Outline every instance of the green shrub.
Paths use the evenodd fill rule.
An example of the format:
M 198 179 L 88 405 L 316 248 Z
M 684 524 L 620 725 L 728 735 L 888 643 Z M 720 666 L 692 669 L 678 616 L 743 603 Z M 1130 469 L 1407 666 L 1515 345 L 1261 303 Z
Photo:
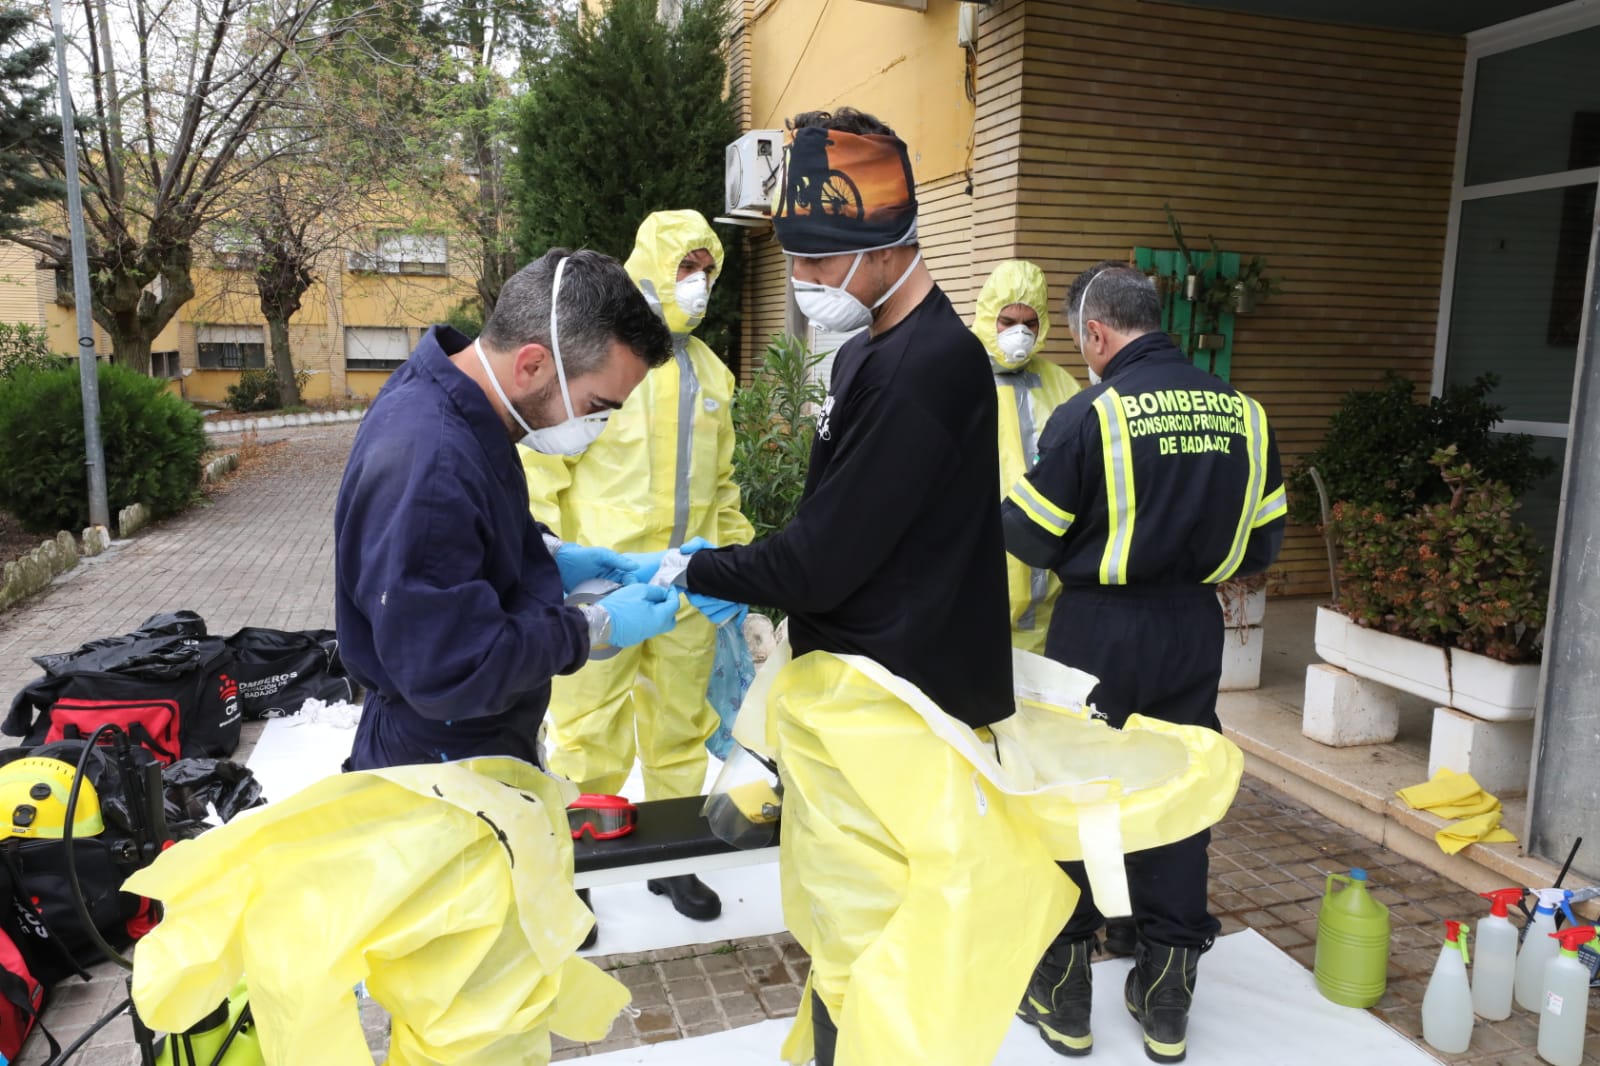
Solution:
M 1538 659 L 1549 585 L 1541 563 L 1542 550 L 1531 528 L 1513 517 L 1518 504 L 1508 485 L 1488 478 L 1450 448 L 1438 451 L 1431 460 L 1447 499 L 1406 514 L 1387 504 L 1364 505 L 1342 502 L 1335 504 L 1332 531 L 1340 548 L 1340 610 L 1363 626 L 1434 644 L 1450 645 L 1510 662 Z
M 55 369 L 25 370 L 0 384 L 0 507 L 11 512 L 30 532 L 45 534 L 61 529 L 78 530 L 89 524 L 82 399 L 76 366 Z M 134 502 L 145 502 L 157 518 L 178 512 L 193 500 L 200 481 L 200 460 L 207 444 L 200 415 L 184 401 L 168 392 L 166 383 L 119 366 L 103 364 L 98 367 L 99 399 L 111 514 Z
M 272 369 L 246 369 L 241 372 L 239 382 L 226 389 L 226 401 L 230 409 L 239 412 L 252 412 L 278 409 L 283 406 L 276 374 Z
M 45 369 L 67 365 L 67 360 L 50 352 L 45 330 L 28 324 L 13 324 L 0 322 L 0 382 L 25 369 Z
M 483 301 L 476 296 L 464 300 L 454 306 L 445 317 L 444 323 L 451 326 L 469 337 L 477 337 L 482 331 L 484 320 Z
M 1555 469 L 1551 461 L 1534 454 L 1532 436 L 1494 433 L 1491 428 L 1502 418 L 1504 408 L 1487 400 L 1498 383 L 1494 375 L 1484 375 L 1467 385 L 1448 386 L 1444 395 L 1419 404 L 1411 381 L 1393 372 L 1382 389 L 1349 392 L 1331 420 L 1325 443 L 1302 462 L 1288 484 L 1291 514 L 1298 523 L 1320 524 L 1318 495 L 1306 469 L 1315 466 L 1325 482 L 1330 501 L 1379 506 L 1397 514 L 1449 499 L 1450 493 L 1431 461 L 1438 450 L 1455 447 L 1462 462 L 1469 464 L 1486 479 L 1503 483 L 1518 497 Z
M 763 364 L 752 383 L 737 390 L 732 401 L 735 431 L 734 476 L 741 490 L 741 510 L 751 521 L 758 539 L 782 529 L 793 518 L 803 493 L 815 427 L 814 411 L 825 401 L 825 390 L 811 375 L 822 357 L 812 355 L 801 340 L 777 335 L 769 342 Z

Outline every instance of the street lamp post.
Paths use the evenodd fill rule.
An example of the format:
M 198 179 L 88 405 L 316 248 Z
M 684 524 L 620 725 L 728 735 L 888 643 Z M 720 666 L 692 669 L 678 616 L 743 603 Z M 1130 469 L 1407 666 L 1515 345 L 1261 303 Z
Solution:
M 74 112 L 69 87 L 62 0 L 51 0 L 50 7 L 57 63 L 74 294 L 85 433 L 85 460 L 88 476 L 90 525 L 109 527 L 106 473 L 101 435 L 97 372 L 91 311 L 86 245 L 76 145 Z

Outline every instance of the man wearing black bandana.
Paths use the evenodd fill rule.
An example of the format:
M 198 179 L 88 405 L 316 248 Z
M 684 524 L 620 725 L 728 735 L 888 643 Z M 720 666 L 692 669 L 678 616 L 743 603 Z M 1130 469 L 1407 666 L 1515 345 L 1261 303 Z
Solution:
M 798 115 L 774 230 L 792 264 L 798 307 L 816 326 L 856 334 L 837 352 L 798 513 L 785 529 L 750 545 L 695 553 L 686 574 L 690 591 L 786 610 L 795 658 L 817 651 L 868 657 L 918 687 L 947 714 L 977 729 L 1010 715 L 1013 705 L 1004 542 L 995 499 L 998 476 L 996 403 L 987 354 L 930 275 L 917 246 L 915 184 L 905 146 L 890 128 L 869 115 L 847 109 Z M 812 995 L 818 1066 L 831 1063 L 836 1034 L 823 995 Z

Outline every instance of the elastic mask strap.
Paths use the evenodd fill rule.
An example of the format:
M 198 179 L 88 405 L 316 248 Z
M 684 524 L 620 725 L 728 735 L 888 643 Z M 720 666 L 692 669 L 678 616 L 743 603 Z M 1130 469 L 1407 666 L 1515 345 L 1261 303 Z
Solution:
M 890 288 L 873 306 L 874 311 L 886 302 L 906 282 L 921 260 L 920 248 L 912 261 L 897 281 Z
M 476 355 L 496 395 L 502 404 L 525 433 L 530 435 L 534 432 L 521 415 L 519 411 L 511 404 L 483 350 L 480 341 L 474 340 L 473 344 Z
M 562 275 L 568 258 L 564 258 L 557 263 L 552 286 L 550 320 L 551 347 L 567 417 L 570 421 L 577 417 L 571 402 L 558 340 L 558 298 Z

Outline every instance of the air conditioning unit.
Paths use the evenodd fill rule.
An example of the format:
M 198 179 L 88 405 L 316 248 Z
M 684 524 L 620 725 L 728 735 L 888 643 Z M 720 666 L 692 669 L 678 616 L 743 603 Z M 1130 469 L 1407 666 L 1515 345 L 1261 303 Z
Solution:
M 731 213 L 758 213 L 764 216 L 770 213 L 771 202 L 782 168 L 783 134 L 781 130 L 758 130 L 749 132 L 727 146 L 725 154 L 726 210 Z

